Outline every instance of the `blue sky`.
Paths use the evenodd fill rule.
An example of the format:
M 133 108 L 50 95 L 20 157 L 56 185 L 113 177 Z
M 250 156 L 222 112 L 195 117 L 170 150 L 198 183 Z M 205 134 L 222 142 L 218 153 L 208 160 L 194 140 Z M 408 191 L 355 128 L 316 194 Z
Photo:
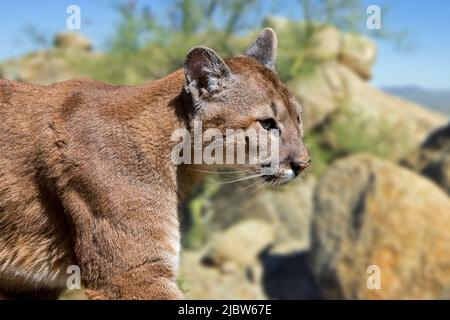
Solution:
M 375 67 L 373 81 L 377 86 L 408 85 L 416 85 L 432 89 L 450 89 L 450 0 L 434 0 L 430 1 L 420 0 L 363 0 L 367 4 L 389 5 L 390 11 L 387 21 L 382 20 L 383 26 L 389 29 L 408 30 L 415 47 L 413 51 L 399 51 L 389 42 L 380 42 L 378 60 Z M 0 32 L 0 60 L 18 56 L 36 48 L 24 32 L 27 25 L 36 27 L 41 32 L 51 35 L 58 31 L 64 30 L 67 17 L 66 8 L 73 3 L 81 7 L 82 15 L 82 31 L 92 39 L 96 48 L 100 50 L 105 46 L 114 29 L 117 17 L 110 0 L 41 0 L 37 1 L 27 0 L 3 1 L 0 14 L 1 27 Z M 278 1 L 284 5 L 278 8 L 275 13 L 279 15 L 286 15 L 297 19 L 300 15 L 300 10 L 296 4 L 295 0 Z M 167 1 L 151 0 L 141 0 L 137 2 L 149 4 L 153 12 L 164 14 Z M 269 14 L 274 7 L 268 4 L 263 10 Z

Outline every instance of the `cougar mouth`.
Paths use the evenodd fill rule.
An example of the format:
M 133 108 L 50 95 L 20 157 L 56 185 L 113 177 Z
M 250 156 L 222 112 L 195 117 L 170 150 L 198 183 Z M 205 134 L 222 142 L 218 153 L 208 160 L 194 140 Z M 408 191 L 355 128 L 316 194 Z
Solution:
M 268 182 L 272 182 L 278 179 L 273 175 L 264 175 L 262 176 L 265 181 Z
M 279 186 L 287 183 L 293 180 L 296 176 L 295 172 L 291 169 L 286 169 L 288 170 L 284 170 L 280 173 L 279 173 L 272 175 L 263 175 L 263 179 L 267 182 L 277 182 Z

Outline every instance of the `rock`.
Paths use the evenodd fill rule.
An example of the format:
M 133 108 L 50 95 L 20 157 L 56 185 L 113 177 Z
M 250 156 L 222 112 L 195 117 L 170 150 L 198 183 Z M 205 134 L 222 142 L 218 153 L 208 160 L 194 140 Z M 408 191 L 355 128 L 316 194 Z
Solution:
M 0 72 L 4 79 L 22 81 L 38 84 L 47 84 L 67 80 L 76 77 L 76 73 L 72 71 L 65 59 L 55 54 L 51 51 L 46 52 L 40 52 L 32 53 L 20 59 L 12 60 L 8 61 L 0 66 Z
M 447 123 L 448 119 L 442 115 L 428 110 L 416 104 L 401 99 L 383 92 L 364 81 L 349 68 L 335 61 L 330 61 L 318 65 L 312 73 L 299 79 L 290 81 L 288 85 L 292 91 L 303 105 L 304 113 L 304 125 L 307 132 L 322 127 L 321 130 L 330 131 L 321 133 L 330 138 L 329 144 L 339 150 L 340 146 L 334 140 L 340 137 L 334 132 L 328 130 L 333 129 L 332 122 L 364 123 L 363 131 L 373 130 L 375 135 L 393 128 L 393 134 L 389 141 L 389 158 L 398 160 L 403 157 L 419 146 L 431 132 Z M 351 112 L 351 119 L 344 118 Z
M 283 248 L 272 249 L 268 248 L 262 253 L 256 265 L 261 272 L 261 277 L 253 278 L 248 275 L 248 269 L 244 270 L 238 268 L 226 273 L 214 266 L 204 265 L 204 258 L 207 253 L 202 250 L 197 251 L 185 250 L 181 253 L 180 276 L 180 285 L 187 299 L 248 299 L 252 300 L 267 299 L 319 299 L 318 291 L 308 265 L 308 254 L 303 251 L 297 251 L 296 245 L 283 246 Z M 247 255 L 245 247 L 240 254 Z
M 450 286 L 450 248 L 449 244 L 450 212 L 450 199 L 443 191 L 430 181 L 404 168 L 368 155 L 355 155 L 335 162 L 319 182 L 316 192 L 310 263 L 323 297 L 342 299 L 430 299 L 442 297 Z M 367 286 L 368 276 L 368 267 L 374 265 L 380 268 L 381 288 L 369 290 Z
M 341 44 L 341 32 L 333 26 L 317 22 L 312 22 L 308 25 L 305 22 L 295 23 L 284 17 L 274 16 L 265 17 L 263 24 L 274 29 L 282 39 L 286 33 L 292 34 L 293 33 L 298 34 L 299 37 L 303 37 L 307 27 L 308 26 L 314 30 L 310 41 L 311 45 L 307 50 L 306 56 L 311 60 L 323 62 L 325 61 L 337 59 L 340 52 Z M 283 45 L 282 41 L 279 45 Z
M 363 81 L 349 69 L 339 63 L 335 68 L 345 88 L 340 91 L 347 92 L 347 97 L 339 102 L 332 112 L 327 114 L 326 123 L 322 122 L 321 135 L 328 145 L 338 152 L 347 153 L 362 151 L 373 151 L 374 148 L 378 149 L 376 154 L 397 161 L 409 154 L 418 147 L 431 132 L 447 123 L 446 117 L 428 110 L 420 106 L 385 93 L 379 90 L 368 83 Z M 352 145 L 351 141 L 356 139 L 357 145 Z M 306 116 L 309 110 L 305 110 Z M 350 149 L 356 147 L 356 150 Z
M 251 181 L 248 185 L 242 185 L 238 186 L 231 184 L 227 184 L 213 199 L 214 209 L 214 214 L 210 224 L 211 229 L 218 231 L 227 229 L 239 222 L 250 219 L 255 219 L 262 220 L 268 223 L 274 230 L 277 243 L 294 240 L 300 245 L 299 250 L 309 247 L 309 233 L 310 223 L 313 207 L 313 191 L 316 184 L 316 178 L 310 174 L 297 179 L 282 189 L 269 190 L 265 190 L 264 185 L 254 185 L 255 181 Z
M 22 81 L 23 81 L 23 78 L 20 67 L 17 63 L 11 63 L 11 62 L 8 64 L 0 64 L 0 78 L 3 79 Z
M 208 251 L 205 256 L 205 260 L 210 264 L 217 266 L 225 266 L 230 264 L 235 264 L 243 268 L 251 267 L 257 263 L 259 254 L 275 240 L 274 231 L 268 223 L 261 220 L 251 219 L 239 223 L 221 233 L 215 235 L 212 240 Z
M 187 299 L 209 299 L 232 300 L 240 299 L 245 300 L 261 300 L 266 298 L 260 283 L 249 281 L 245 273 L 240 272 L 230 273 L 224 273 L 217 269 L 206 266 L 202 264 L 204 252 L 200 251 L 186 251 L 182 251 L 180 269 L 179 273 L 181 281 L 180 286 Z
M 345 33 L 342 39 L 341 51 L 339 57 L 339 61 L 350 68 L 366 81 L 372 78 L 372 68 L 375 61 L 376 60 L 377 50 L 376 44 L 367 38 L 363 36 L 351 33 Z
M 330 61 L 317 66 L 313 73 L 300 79 L 291 81 L 288 85 L 292 91 L 299 98 L 304 110 L 304 127 L 306 131 L 310 131 L 322 123 L 339 105 L 340 101 L 346 98 L 348 93 L 346 85 L 342 76 L 339 64 L 334 61 Z
M 333 60 L 337 59 L 340 52 L 341 46 L 341 35 L 339 31 L 334 26 L 324 25 L 319 28 L 314 33 L 312 37 L 312 47 L 308 52 L 307 56 L 313 60 L 318 61 L 322 61 Z
M 446 190 L 450 196 L 450 123 L 448 125 L 437 130 L 431 134 L 419 148 L 405 159 L 404 162 L 407 166 L 425 175 L 437 183 Z
M 56 48 L 63 49 L 75 50 L 88 51 L 88 52 L 92 51 L 92 44 L 90 40 L 86 37 L 81 34 L 73 32 L 63 32 L 56 35 L 54 39 L 54 45 Z
M 43 51 L 30 53 L 20 58 L 10 60 L 0 64 L 0 74 L 3 79 L 22 81 L 37 84 L 48 84 L 63 81 L 82 76 L 83 75 L 76 71 L 78 65 L 83 61 L 91 63 L 95 63 L 102 55 L 90 51 L 90 43 L 88 39 L 81 35 L 73 33 L 64 33 L 58 35 L 55 39 L 55 43 L 56 47 Z

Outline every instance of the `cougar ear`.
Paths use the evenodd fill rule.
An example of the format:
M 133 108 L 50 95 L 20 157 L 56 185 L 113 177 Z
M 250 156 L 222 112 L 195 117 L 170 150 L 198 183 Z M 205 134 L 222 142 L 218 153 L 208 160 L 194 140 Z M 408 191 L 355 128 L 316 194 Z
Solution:
M 246 55 L 254 58 L 264 65 L 268 68 L 275 70 L 275 65 L 278 45 L 277 36 L 274 30 L 270 28 L 264 28 L 260 33 L 258 37 L 245 54 Z
M 231 77 L 231 72 L 229 68 L 218 54 L 211 49 L 204 47 L 195 47 L 187 54 L 184 65 L 184 68 L 186 80 L 186 90 L 192 94 L 194 99 L 206 94 L 210 95 L 219 91 L 222 87 L 223 81 Z

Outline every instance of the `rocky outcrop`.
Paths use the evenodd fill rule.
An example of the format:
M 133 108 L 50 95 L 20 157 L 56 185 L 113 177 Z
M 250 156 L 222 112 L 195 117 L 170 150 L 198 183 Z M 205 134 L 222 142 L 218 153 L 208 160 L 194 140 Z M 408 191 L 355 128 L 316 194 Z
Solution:
M 263 289 L 260 284 L 248 280 L 247 275 L 243 272 L 224 272 L 220 269 L 205 265 L 203 264 L 204 254 L 202 251 L 184 251 L 182 253 L 179 273 L 180 281 L 180 286 L 184 294 L 187 299 L 222 299 L 226 300 L 243 299 L 260 300 L 266 298 Z
M 322 62 L 330 60 L 335 60 L 341 53 L 341 34 L 339 30 L 332 26 L 328 25 L 324 25 L 319 27 L 313 34 L 311 41 L 311 47 L 307 53 L 308 57 L 313 60 Z
M 296 94 L 303 106 L 304 110 L 304 126 L 306 131 L 310 131 L 325 121 L 330 114 L 337 109 L 339 105 L 347 96 L 348 92 L 345 83 L 340 74 L 338 63 L 331 61 L 316 67 L 313 74 L 298 80 L 293 80 L 288 84 L 291 90 Z
M 275 232 L 276 243 L 289 242 L 295 241 L 298 250 L 304 249 L 309 246 L 309 238 L 310 220 L 313 209 L 313 193 L 317 180 L 313 175 L 310 174 L 297 179 L 283 189 L 268 190 L 262 185 L 255 185 L 253 181 L 246 185 L 237 186 L 232 184 L 226 185 L 212 200 L 214 214 L 209 224 L 210 228 L 217 231 L 224 230 L 239 222 L 250 219 L 258 219 L 270 224 Z
M 351 33 L 344 33 L 342 39 L 339 56 L 339 61 L 348 67 L 363 79 L 368 80 L 372 78 L 372 68 L 375 62 L 377 54 L 377 48 L 375 43 L 363 36 Z
M 396 144 L 387 151 L 389 158 L 397 160 L 403 157 L 420 145 L 423 141 L 432 131 L 445 124 L 448 120 L 442 115 L 435 113 L 415 104 L 390 95 L 376 88 L 366 81 L 372 78 L 372 71 L 377 55 L 377 46 L 373 41 L 361 35 L 342 32 L 331 26 L 312 22 L 308 25 L 312 31 L 311 39 L 305 48 L 299 48 L 297 53 L 287 50 L 286 55 L 291 56 L 297 55 L 298 59 L 291 59 L 296 63 L 309 63 L 312 70 L 290 80 L 288 84 L 304 106 L 304 124 L 306 131 L 311 131 L 321 127 L 333 128 L 333 121 L 341 121 L 350 107 L 353 119 L 345 119 L 351 126 L 351 122 L 365 122 L 364 126 L 376 136 L 380 132 L 391 128 L 392 138 L 387 144 L 391 145 L 393 140 Z M 266 19 L 266 24 L 275 28 L 283 39 L 284 33 L 288 43 L 294 33 L 298 33 L 300 38 L 305 35 L 306 23 L 294 23 L 275 17 Z M 338 152 L 342 151 L 336 141 L 330 140 L 330 147 L 336 148 Z M 329 132 L 330 137 L 336 136 L 333 132 Z
M 332 60 L 337 60 L 349 68 L 359 76 L 365 80 L 369 80 L 372 76 L 372 68 L 376 60 L 377 54 L 377 47 L 375 43 L 366 37 L 353 33 L 346 33 L 342 32 L 332 25 L 320 23 L 315 21 L 305 22 L 294 22 L 282 17 L 272 16 L 265 19 L 264 24 L 273 28 L 282 35 L 284 33 L 297 34 L 307 42 L 308 46 L 302 49 L 303 51 L 297 54 L 304 55 L 306 59 L 318 62 L 324 62 Z
M 182 252 L 180 272 L 181 287 L 189 299 L 308 299 L 319 298 L 313 277 L 307 264 L 307 253 L 298 250 L 298 245 L 287 242 L 276 243 L 272 226 L 260 220 L 252 219 L 237 223 L 226 230 L 219 232 L 205 249 L 193 251 L 187 250 Z
M 55 48 L 63 49 L 68 50 L 77 50 L 91 52 L 93 47 L 91 41 L 86 37 L 81 34 L 73 32 L 63 32 L 56 35 L 54 40 L 54 44 Z
M 420 145 L 427 136 L 434 130 L 447 123 L 448 119 L 444 116 L 433 112 L 411 102 L 406 101 L 378 90 L 369 83 L 364 81 L 348 67 L 336 61 L 330 61 L 317 66 L 313 73 L 301 79 L 292 81 L 289 86 L 297 95 L 304 107 L 305 127 L 308 132 L 320 128 L 320 133 L 326 140 L 330 147 L 338 151 L 343 149 L 338 140 L 340 136 L 334 132 L 335 123 L 344 122 L 349 129 L 355 126 L 354 131 L 363 130 L 363 133 L 371 134 L 375 139 L 382 140 L 389 139 L 386 143 L 388 148 L 387 152 L 390 159 L 398 160 L 405 156 Z M 360 123 L 364 128 L 355 127 Z M 389 137 L 382 137 L 383 133 Z
M 322 134 L 330 141 L 339 136 L 334 132 L 325 132 L 334 128 L 333 124 L 340 122 L 351 128 L 355 126 L 354 135 L 361 134 L 367 136 L 372 136 L 375 140 L 384 141 L 385 147 L 384 156 L 395 161 L 402 158 L 418 147 L 431 132 L 448 122 L 445 116 L 428 110 L 416 104 L 388 94 L 363 81 L 344 66 L 340 66 L 340 72 L 346 84 L 349 95 L 327 119 L 328 123 Z M 339 150 L 339 142 L 332 146 Z M 359 123 L 363 127 L 356 127 Z
M 419 148 L 405 159 L 404 162 L 407 166 L 415 170 L 428 177 L 437 183 L 450 194 L 450 123 L 448 125 L 437 130 L 431 134 Z
M 82 60 L 91 61 L 95 61 L 101 55 L 91 52 L 92 46 L 89 40 L 80 34 L 72 33 L 61 33 L 56 36 L 54 41 L 55 47 L 49 49 L 49 50 L 31 53 L 21 58 L 10 60 L 0 64 L 0 77 L 4 79 L 21 81 L 39 84 L 48 84 L 63 81 L 82 76 L 82 75 L 75 71 L 74 66 Z
M 449 244 L 450 212 L 450 199 L 445 193 L 429 180 L 396 165 L 367 155 L 354 155 L 336 162 L 322 178 L 316 190 L 315 209 L 312 235 L 311 266 L 324 298 L 353 299 L 421 299 L 444 298 L 446 291 L 450 286 L 450 248 Z M 381 289 L 368 288 L 367 281 L 373 270 L 371 266 L 379 267 Z
M 257 263 L 259 255 L 262 251 L 274 242 L 275 238 L 275 234 L 271 225 L 261 220 L 250 219 L 239 223 L 220 233 L 215 235 L 212 239 L 207 252 L 203 258 L 209 263 L 224 269 L 231 265 L 243 268 L 251 267 Z

